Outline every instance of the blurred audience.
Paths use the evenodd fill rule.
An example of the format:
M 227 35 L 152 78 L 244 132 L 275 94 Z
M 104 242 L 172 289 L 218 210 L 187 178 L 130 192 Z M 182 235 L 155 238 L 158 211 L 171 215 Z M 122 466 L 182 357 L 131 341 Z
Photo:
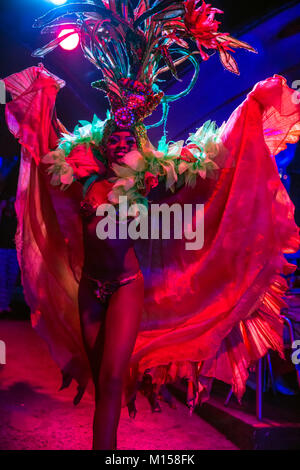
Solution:
M 11 311 L 11 304 L 12 298 L 17 282 L 19 275 L 19 268 L 16 251 L 15 242 L 15 236 L 17 224 L 17 220 L 14 207 L 15 197 L 11 197 L 0 201 L 0 313 Z

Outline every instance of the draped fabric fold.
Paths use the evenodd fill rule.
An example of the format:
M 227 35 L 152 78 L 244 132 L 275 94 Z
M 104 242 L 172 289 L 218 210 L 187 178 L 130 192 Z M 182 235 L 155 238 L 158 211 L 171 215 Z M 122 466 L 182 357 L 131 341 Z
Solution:
M 22 145 L 21 160 L 16 201 L 18 224 L 16 236 L 16 245 L 25 298 L 31 310 L 31 319 L 32 325 L 48 344 L 50 352 L 65 376 L 71 376 L 77 380 L 81 387 L 85 387 L 90 375 L 89 366 L 82 343 L 77 303 L 78 282 L 80 278 L 83 259 L 83 252 L 80 217 L 77 209 L 82 196 L 82 190 L 79 184 L 75 183 L 64 193 L 50 185 L 50 179 L 46 171 L 46 166 L 40 163 L 40 157 L 57 146 L 58 135 L 65 130 L 55 116 L 55 101 L 57 93 L 64 83 L 41 66 L 27 69 L 4 79 L 7 90 L 11 93 L 13 100 L 6 104 L 6 119 L 10 130 Z
M 145 300 L 143 317 L 127 376 L 123 404 L 130 398 L 137 378 L 148 368 L 157 384 L 172 381 L 179 377 L 188 377 L 199 397 L 208 391 L 213 376 L 230 384 L 239 398 L 244 393 L 249 364 L 273 349 L 282 354 L 282 322 L 279 314 L 286 285 L 283 275 L 295 269 L 286 262 L 283 254 L 299 250 L 299 230 L 294 221 L 294 207 L 280 179 L 274 157 L 288 142 L 296 142 L 300 133 L 300 105 L 293 100 L 293 90 L 289 89 L 284 78 L 275 76 L 257 84 L 228 120 L 222 131 L 221 139 L 225 150 L 219 157 L 220 163 L 217 178 L 198 179 L 195 188 L 183 187 L 175 195 L 165 196 L 161 202 L 183 204 L 204 204 L 204 242 L 202 248 L 186 250 L 186 238 L 166 240 L 138 240 L 136 250 L 145 279 Z M 52 355 L 61 369 L 85 387 L 90 373 L 81 341 L 77 301 L 77 293 L 83 257 L 81 226 L 79 215 L 80 185 L 74 182 L 65 192 L 51 186 L 39 158 L 55 147 L 56 131 L 63 128 L 54 115 L 55 96 L 62 82 L 41 67 L 34 67 L 4 80 L 13 97 L 6 110 L 8 126 L 23 146 L 17 201 L 18 228 L 17 247 L 26 299 L 31 309 L 33 325 L 49 344 Z

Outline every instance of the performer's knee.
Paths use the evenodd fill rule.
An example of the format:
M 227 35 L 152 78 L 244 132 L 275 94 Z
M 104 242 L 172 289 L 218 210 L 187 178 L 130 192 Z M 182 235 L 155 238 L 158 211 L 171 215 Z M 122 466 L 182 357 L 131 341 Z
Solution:
M 110 373 L 104 373 L 100 374 L 96 389 L 96 401 L 100 399 L 104 396 L 108 398 L 116 397 L 122 393 L 123 378 L 121 375 L 117 375 Z

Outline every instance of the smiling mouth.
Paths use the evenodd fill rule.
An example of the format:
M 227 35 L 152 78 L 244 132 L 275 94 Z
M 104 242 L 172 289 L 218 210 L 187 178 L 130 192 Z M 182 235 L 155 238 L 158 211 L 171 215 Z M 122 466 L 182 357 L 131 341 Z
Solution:
M 118 152 L 116 154 L 115 152 L 115 156 L 118 158 L 121 158 L 125 156 L 126 152 Z

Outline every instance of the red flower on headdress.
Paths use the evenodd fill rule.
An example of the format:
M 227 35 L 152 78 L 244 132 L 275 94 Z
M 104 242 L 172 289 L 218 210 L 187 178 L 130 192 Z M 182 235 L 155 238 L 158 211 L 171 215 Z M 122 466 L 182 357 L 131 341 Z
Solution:
M 197 161 L 190 149 L 195 148 L 197 149 L 198 147 L 194 144 L 190 144 L 185 147 L 183 147 L 181 151 L 180 158 L 188 163 Z
M 158 184 L 158 177 L 154 175 L 150 172 L 146 171 L 145 174 L 144 182 L 145 184 L 145 193 L 148 194 L 152 188 L 156 187 Z
M 210 56 L 201 48 L 212 49 L 219 49 L 219 44 L 217 38 L 218 34 L 224 35 L 224 33 L 219 33 L 218 30 L 220 22 L 214 19 L 216 13 L 222 14 L 224 11 L 214 8 L 212 8 L 210 4 L 207 4 L 203 1 L 200 7 L 196 8 L 196 0 L 186 0 L 184 4 L 186 12 L 184 18 L 185 25 L 188 31 L 194 38 L 203 60 L 207 60 Z M 226 47 L 223 41 L 222 47 Z

